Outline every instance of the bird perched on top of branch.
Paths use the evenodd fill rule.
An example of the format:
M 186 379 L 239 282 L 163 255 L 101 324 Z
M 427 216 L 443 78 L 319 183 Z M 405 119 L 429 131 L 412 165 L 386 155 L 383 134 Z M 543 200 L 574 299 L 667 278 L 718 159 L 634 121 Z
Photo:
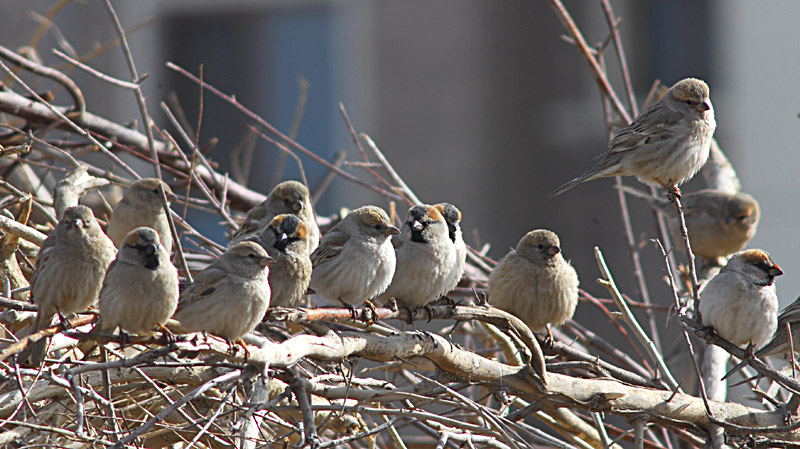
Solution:
M 320 232 L 315 217 L 310 199 L 310 194 L 307 187 L 300 182 L 289 180 L 280 183 L 273 188 L 266 200 L 249 210 L 240 226 L 231 237 L 230 247 L 236 243 L 245 239 L 250 235 L 258 233 L 269 225 L 276 216 L 282 214 L 290 214 L 298 216 L 304 223 L 307 229 L 308 250 L 309 254 L 315 250 L 319 244 L 320 238 Z
M 456 207 L 449 203 L 440 203 L 433 206 L 440 211 L 447 224 L 449 237 L 455 246 L 456 254 L 455 264 L 451 267 L 449 280 L 444 290 L 444 293 L 449 293 L 458 285 L 464 273 L 467 253 L 467 248 L 463 238 L 460 223 L 462 216 L 461 211 Z
M 178 303 L 178 272 L 170 262 L 169 255 L 161 243 L 157 232 L 151 228 L 141 227 L 133 230 L 124 238 L 115 260 L 111 262 L 105 277 L 99 300 L 100 320 L 95 328 L 113 331 L 119 326 L 121 332 L 128 332 L 137 334 L 150 332 L 157 326 L 161 327 L 167 322 L 174 312 Z
M 33 301 L 39 308 L 34 327 L 34 331 L 49 327 L 54 317 L 84 311 L 98 300 L 104 276 L 109 265 L 114 258 L 116 251 L 112 242 L 101 229 L 91 210 L 87 206 L 79 205 L 67 208 L 58 224 L 41 246 L 35 272 L 31 284 Z M 30 358 L 27 353 L 20 355 L 21 361 L 27 358 L 30 365 L 38 366 L 44 358 L 47 340 L 43 339 L 35 342 L 30 351 Z
M 556 196 L 581 183 L 599 178 L 623 175 L 634 175 L 643 183 L 660 186 L 679 196 L 677 186 L 691 178 L 707 162 L 712 137 L 716 127 L 713 108 L 709 96 L 709 88 L 703 80 L 688 78 L 678 82 L 669 89 L 661 100 L 654 103 L 639 114 L 630 125 L 617 132 L 596 164 L 586 172 L 552 192 L 549 196 Z
M 706 261 L 713 261 L 719 258 L 726 257 L 741 250 L 754 235 L 759 219 L 759 204 L 751 195 L 741 192 L 735 194 L 711 189 L 705 189 L 683 195 L 682 202 L 687 230 L 691 240 L 692 253 Z M 628 193 L 643 199 L 653 208 L 662 212 L 669 218 L 667 222 L 671 236 L 674 242 L 682 241 L 678 215 L 672 203 L 626 186 L 624 190 Z
M 280 214 L 265 228 L 259 234 L 259 242 L 276 261 L 270 268 L 269 277 L 269 282 L 272 293 L 270 303 L 272 307 L 296 307 L 300 305 L 310 282 L 312 270 L 312 263 L 309 256 L 308 245 L 308 232 L 305 223 L 297 216 L 290 214 Z
M 176 197 L 169 186 L 161 180 L 154 178 L 144 178 L 135 182 L 128 187 L 122 199 L 116 206 L 112 212 L 107 230 L 108 235 L 118 248 L 122 245 L 123 241 L 129 232 L 139 227 L 149 227 L 155 230 L 159 235 L 161 243 L 168 254 L 172 254 L 173 240 L 166 213 L 164 209 L 161 194 L 159 188 L 163 188 L 168 201 L 174 201 Z
M 384 293 L 377 298 L 379 302 L 386 302 L 391 298 L 408 307 L 421 307 L 427 305 L 449 291 L 452 283 L 452 268 L 457 265 L 455 243 L 450 239 L 447 222 L 438 208 L 430 205 L 416 205 L 409 209 L 399 235 L 393 242 L 397 259 L 397 267 L 391 283 Z
M 178 306 L 173 318 L 179 325 L 174 328 L 179 332 L 209 332 L 234 342 L 253 330 L 263 318 L 269 306 L 271 293 L 268 281 L 269 267 L 274 261 L 260 245 L 251 241 L 245 241 L 233 245 L 215 261 L 196 276 L 193 283 L 180 294 Z
M 319 296 L 330 302 L 338 302 L 352 306 L 358 306 L 384 292 L 391 282 L 396 269 L 396 259 L 390 236 L 400 233 L 383 209 L 376 206 L 364 206 L 349 213 L 323 237 L 319 247 L 310 255 L 313 266 L 310 286 Z
M 541 229 L 528 232 L 508 254 L 498 264 L 489 275 L 488 297 L 489 303 L 518 317 L 530 327 L 533 332 L 549 331 L 548 324 L 559 326 L 573 316 L 578 300 L 578 289 L 579 281 L 576 271 L 562 255 L 558 236 L 552 231 Z
M 700 292 L 699 310 L 703 324 L 713 327 L 720 336 L 738 346 L 747 346 L 750 351 L 764 346 L 776 330 L 778 302 L 776 288 L 773 282 L 775 277 L 784 273 L 774 262 L 769 254 L 759 249 L 750 249 L 735 254 L 716 276 L 712 278 Z

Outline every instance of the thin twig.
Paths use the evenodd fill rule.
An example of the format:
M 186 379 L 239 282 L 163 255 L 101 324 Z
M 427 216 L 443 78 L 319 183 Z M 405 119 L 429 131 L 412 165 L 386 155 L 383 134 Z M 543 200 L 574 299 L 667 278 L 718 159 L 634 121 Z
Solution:
M 653 343 L 645 333 L 628 307 L 623 297 L 617 289 L 612 277 L 599 248 L 594 248 L 595 255 L 603 280 L 597 280 L 601 285 L 608 289 L 621 311 L 626 322 L 631 328 L 634 334 L 645 349 L 653 362 L 658 366 L 659 370 L 668 386 L 672 389 L 678 389 L 679 387 L 660 354 Z
M 169 406 L 165 408 L 145 423 L 132 431 L 132 432 L 112 445 L 109 449 L 121 449 L 146 432 L 157 423 L 161 421 L 178 408 L 199 396 L 209 389 L 218 387 L 234 380 L 241 375 L 241 371 L 237 370 L 232 370 L 209 381 L 196 388 L 179 399 Z

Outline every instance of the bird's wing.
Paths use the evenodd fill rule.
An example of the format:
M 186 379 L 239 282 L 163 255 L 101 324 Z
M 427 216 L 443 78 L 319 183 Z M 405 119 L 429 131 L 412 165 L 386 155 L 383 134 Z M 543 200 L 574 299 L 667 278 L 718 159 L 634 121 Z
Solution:
M 349 239 L 348 235 L 334 228 L 325 235 L 324 239 L 317 249 L 310 256 L 312 262 L 312 266 L 316 267 L 324 263 L 334 259 L 337 255 L 341 253 L 342 248 Z
M 180 295 L 178 310 L 191 303 L 195 303 L 211 295 L 224 286 L 227 281 L 227 273 L 221 269 L 213 267 L 209 267 L 198 274 L 193 283 L 188 286 Z
M 670 110 L 666 110 L 662 107 L 650 107 L 644 111 L 627 127 L 619 131 L 612 139 L 609 143 L 607 154 L 619 153 L 632 150 L 640 147 L 645 144 L 651 143 L 660 140 L 668 139 L 674 135 L 675 131 L 675 125 L 682 119 L 680 114 Z

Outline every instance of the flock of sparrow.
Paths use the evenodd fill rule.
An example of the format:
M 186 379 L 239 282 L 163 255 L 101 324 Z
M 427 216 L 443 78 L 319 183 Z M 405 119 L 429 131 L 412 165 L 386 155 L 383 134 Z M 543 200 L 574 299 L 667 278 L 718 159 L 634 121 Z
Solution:
M 180 289 L 177 270 L 170 261 L 173 242 L 162 201 L 162 189 L 170 201 L 176 199 L 168 185 L 158 179 L 142 179 L 132 184 L 112 212 L 105 233 L 88 207 L 79 205 L 68 208 L 41 247 L 32 281 L 32 299 L 39 308 L 33 331 L 51 326 L 54 317 L 80 312 L 98 302 L 100 318 L 95 329 L 139 334 L 166 328 L 181 333 L 204 331 L 233 341 L 252 331 L 265 315 L 269 306 L 298 307 L 310 290 L 326 301 L 351 307 L 370 303 L 384 305 L 392 301 L 409 308 L 426 306 L 454 289 L 463 278 L 467 250 L 460 227 L 461 212 L 450 203 L 411 206 L 400 229 L 394 226 L 386 212 L 378 206 L 364 206 L 352 211 L 322 236 L 305 185 L 288 180 L 275 187 L 264 202 L 250 210 L 231 239 L 226 252 L 197 275 L 191 285 Z M 702 322 L 736 345 L 760 349 L 755 355 L 764 356 L 787 352 L 789 337 L 783 326 L 777 334 L 778 304 L 773 278 L 783 273 L 766 251 L 755 249 L 740 251 L 755 232 L 759 207 L 750 194 L 703 190 L 682 196 L 688 231 L 696 256 L 709 260 L 730 257 L 726 265 L 701 289 L 699 309 Z M 706 82 L 691 78 L 679 81 L 659 100 L 640 113 L 631 125 L 619 131 L 591 169 L 553 192 L 555 196 L 581 183 L 603 177 L 632 175 L 647 184 L 660 186 L 680 197 L 678 186 L 692 177 L 706 162 L 716 124 Z M 536 333 L 562 324 L 573 315 L 578 301 L 578 275 L 562 254 L 557 234 L 541 229 L 528 232 L 491 272 L 488 287 L 488 303 L 520 318 Z M 632 191 L 669 216 L 673 238 L 679 238 L 678 217 L 670 202 Z M 45 356 L 46 340 L 35 342 L 23 359 L 38 366 Z M 797 302 L 784 311 L 779 321 L 794 324 L 800 314 Z

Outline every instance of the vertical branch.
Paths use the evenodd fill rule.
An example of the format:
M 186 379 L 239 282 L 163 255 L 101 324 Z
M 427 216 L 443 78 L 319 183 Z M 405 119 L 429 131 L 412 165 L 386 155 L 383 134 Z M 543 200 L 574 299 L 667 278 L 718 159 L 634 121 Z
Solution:
M 301 74 L 297 81 L 299 89 L 294 115 L 290 127 L 288 137 L 292 140 L 296 140 L 298 136 L 300 123 L 304 112 L 308 96 L 309 84 L 307 80 Z M 282 178 L 288 154 L 281 151 L 272 180 L 268 186 L 271 189 L 279 183 Z M 312 200 L 313 203 L 313 195 Z
M 698 283 L 695 265 L 695 258 L 692 251 L 686 225 L 682 206 L 679 197 L 668 193 L 668 198 L 672 201 L 675 206 L 678 213 L 679 222 L 682 238 L 684 242 L 687 258 L 688 260 L 692 291 L 691 292 L 691 296 L 694 302 L 694 312 L 696 317 L 700 316 L 699 312 Z
M 156 151 L 151 123 L 146 107 L 144 96 L 141 89 L 141 82 L 144 80 L 139 78 L 130 48 L 127 41 L 124 30 L 114 9 L 109 0 L 105 0 L 106 7 L 112 19 L 114 26 L 119 38 L 122 50 L 132 77 L 132 82 L 136 84 L 134 91 L 144 126 L 148 145 L 151 155 L 155 176 L 158 180 L 163 180 L 159 160 L 158 152 Z M 159 186 L 159 190 L 161 195 L 163 208 L 169 225 L 176 251 L 185 275 L 191 277 L 181 244 L 180 237 L 171 214 L 167 197 L 163 187 Z M 197 132 L 199 135 L 199 128 Z
M 657 366 L 664 378 L 665 383 L 673 390 L 679 389 L 679 385 L 675 380 L 665 363 L 661 355 L 639 325 L 616 286 L 599 248 L 595 247 L 595 255 L 603 280 L 598 279 L 598 283 L 607 288 L 611 294 L 615 302 L 619 308 L 626 322 L 631 328 L 634 334 L 645 349 L 652 360 Z
M 548 0 L 555 13 L 574 41 L 582 56 L 589 66 L 592 75 L 595 79 L 603 95 L 608 97 L 615 111 L 622 119 L 626 123 L 631 123 L 631 118 L 614 91 L 609 82 L 605 73 L 592 55 L 590 50 L 582 34 L 560 0 Z
M 628 98 L 629 106 L 633 116 L 638 116 L 638 109 L 627 63 L 627 58 L 623 48 L 622 41 L 619 35 L 618 27 L 620 20 L 615 15 L 609 0 L 601 0 L 601 5 L 607 22 L 609 27 L 620 67 L 620 69 Z
M 648 289 L 640 256 L 636 243 L 633 227 L 626 196 L 623 181 L 621 176 L 616 176 L 615 180 L 619 205 L 625 232 L 625 239 L 631 259 L 633 267 L 633 272 L 643 303 L 650 305 L 649 289 Z M 660 353 L 662 349 L 655 314 L 651 308 L 646 308 L 645 312 L 648 318 L 648 325 L 650 329 L 651 339 Z M 604 113 L 609 139 L 613 138 L 613 130 L 614 126 L 609 99 L 605 95 L 602 99 L 604 107 Z M 600 68 L 605 71 L 605 66 L 601 51 L 597 51 L 597 58 Z

